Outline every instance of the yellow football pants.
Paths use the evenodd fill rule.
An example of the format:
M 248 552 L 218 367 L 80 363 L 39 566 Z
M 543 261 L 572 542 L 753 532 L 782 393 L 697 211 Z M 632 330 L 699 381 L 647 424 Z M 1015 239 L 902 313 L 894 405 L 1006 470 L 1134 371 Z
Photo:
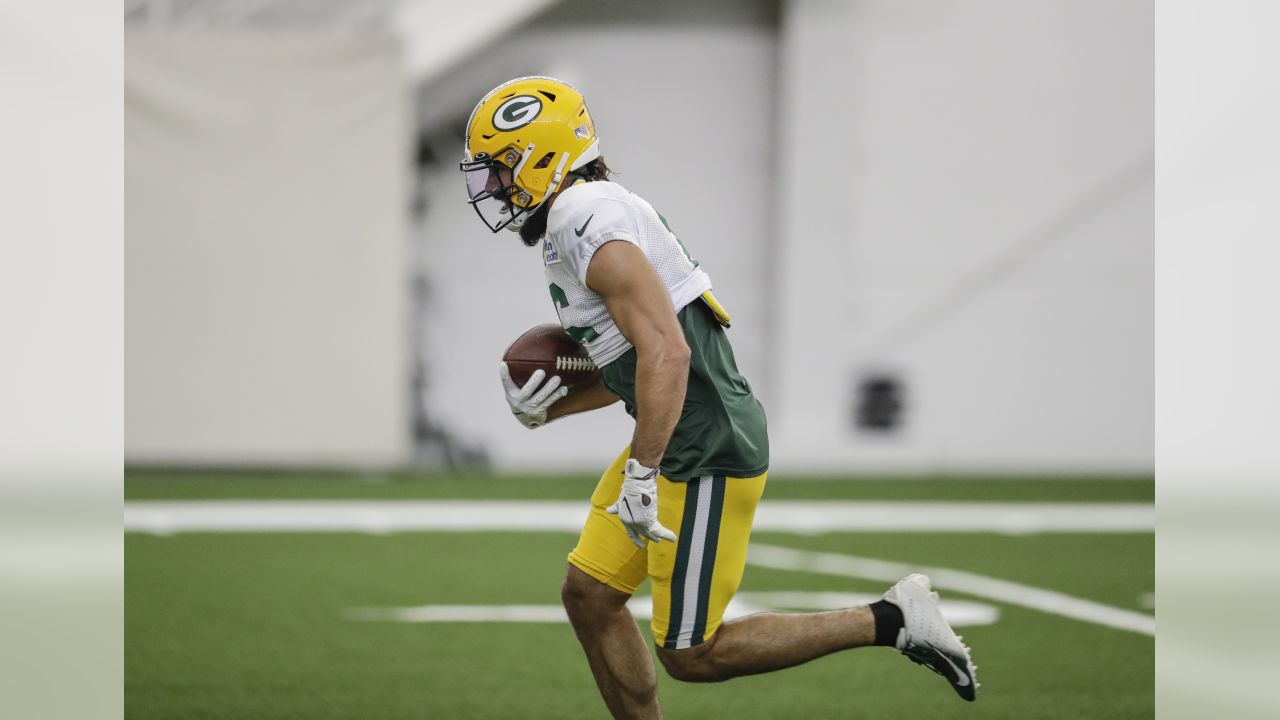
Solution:
M 577 545 L 568 557 L 570 563 L 601 582 L 631 595 L 647 576 L 652 578 L 654 607 L 651 625 L 656 645 L 674 650 L 699 645 L 719 629 L 726 606 L 740 586 L 755 510 L 764 490 L 768 473 L 752 478 L 704 476 L 682 484 L 658 477 L 658 520 L 677 534 L 678 542 L 647 542 L 643 551 L 632 544 L 618 518 L 604 510 L 619 497 L 629 446 L 603 474 L 591 498 L 592 508 Z

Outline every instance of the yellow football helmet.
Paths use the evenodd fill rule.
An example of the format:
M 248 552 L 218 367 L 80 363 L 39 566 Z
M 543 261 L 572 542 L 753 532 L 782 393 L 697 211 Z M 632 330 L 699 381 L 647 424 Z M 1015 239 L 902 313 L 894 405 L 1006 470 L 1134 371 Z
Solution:
M 568 173 L 578 169 L 600 156 L 594 125 L 582 95 L 570 85 L 550 77 L 530 76 L 510 80 L 487 93 L 475 107 L 467 123 L 463 163 L 459 165 L 465 176 L 469 201 L 485 225 L 495 232 L 505 227 L 516 232 L 542 202 L 556 191 Z

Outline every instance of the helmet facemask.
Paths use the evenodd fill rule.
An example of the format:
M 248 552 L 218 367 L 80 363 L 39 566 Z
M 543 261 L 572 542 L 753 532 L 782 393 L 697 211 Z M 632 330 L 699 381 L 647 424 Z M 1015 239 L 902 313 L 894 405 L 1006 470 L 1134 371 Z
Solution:
M 522 154 L 513 147 L 508 147 L 492 157 L 482 151 L 472 159 L 463 161 L 459 167 L 464 173 L 468 195 L 468 204 L 474 208 L 484 224 L 494 233 L 504 228 L 517 232 L 536 207 L 529 207 L 533 198 L 518 186 L 515 180 L 523 160 Z

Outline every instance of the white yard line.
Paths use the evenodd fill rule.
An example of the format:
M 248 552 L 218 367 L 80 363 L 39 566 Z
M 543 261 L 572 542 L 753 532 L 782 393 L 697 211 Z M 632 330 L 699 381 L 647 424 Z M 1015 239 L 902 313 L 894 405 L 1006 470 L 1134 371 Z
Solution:
M 384 500 L 376 501 L 320 500 L 292 501 L 261 500 L 203 501 L 132 501 L 124 504 L 124 530 L 162 535 L 180 532 L 344 532 L 383 533 L 413 531 L 463 531 L 578 532 L 586 519 L 588 507 L 583 501 L 552 501 Z M 1043 532 L 1099 533 L 1155 531 L 1154 505 L 1143 503 L 1010 503 L 831 501 L 820 502 L 775 500 L 759 504 L 754 530 L 805 533 L 852 531 L 879 532 L 994 532 L 1020 534 Z
M 809 572 L 844 577 L 875 580 L 892 583 L 910 573 L 921 572 L 929 575 L 936 587 L 954 590 L 976 596 L 1104 626 L 1155 636 L 1155 618 L 1149 615 L 1114 607 L 1053 591 L 977 574 L 948 568 L 915 566 L 901 563 L 842 554 L 806 551 L 756 543 L 749 545 L 748 564 L 782 570 Z
M 132 501 L 124 504 L 124 530 L 164 535 L 182 532 L 358 532 L 375 534 L 411 531 L 465 531 L 578 532 L 587 516 L 587 504 L 577 501 L 357 501 L 335 500 L 291 501 Z M 1154 506 L 1140 503 L 971 503 L 843 501 L 765 501 L 759 506 L 753 529 L 806 534 L 841 531 L 910 532 L 936 531 L 1025 533 L 1048 532 L 1097 533 L 1155 531 Z M 842 554 L 813 552 L 752 543 L 747 563 L 770 568 L 893 582 L 912 572 L 928 573 L 938 587 L 1109 627 L 1155 635 L 1155 619 L 1149 615 L 1117 608 L 1053 591 L 948 568 L 931 568 Z M 354 619 L 395 619 L 412 622 L 439 616 L 455 621 L 504 619 L 531 622 L 559 622 L 563 612 L 553 606 L 504 606 L 499 610 L 462 606 L 440 606 L 436 608 L 370 608 L 351 612 L 374 615 Z M 402 613 L 397 619 L 385 616 L 393 611 Z
M 568 623 L 563 606 L 557 605 L 427 605 L 404 607 L 369 607 L 348 609 L 344 614 L 347 620 L 370 622 L 434 623 L 443 622 L 501 622 Z M 759 612 L 782 609 L 803 610 L 831 610 L 868 604 L 879 599 L 878 595 L 847 593 L 794 591 L 790 592 L 740 592 L 729 602 L 723 619 L 730 620 Z M 942 603 L 943 614 L 952 626 L 993 625 L 999 618 L 999 609 L 987 603 L 959 600 L 947 600 Z M 627 604 L 634 617 L 643 621 L 652 617 L 652 597 L 635 595 Z

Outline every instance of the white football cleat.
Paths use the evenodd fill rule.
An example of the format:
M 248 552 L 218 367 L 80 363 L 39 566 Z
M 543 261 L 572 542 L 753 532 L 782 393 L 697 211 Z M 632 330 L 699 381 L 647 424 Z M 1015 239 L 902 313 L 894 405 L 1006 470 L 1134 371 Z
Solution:
M 904 626 L 899 632 L 895 647 L 914 662 L 925 666 L 947 679 L 958 694 L 966 701 L 974 701 L 979 685 L 969 649 L 946 622 L 938 607 L 939 595 L 931 590 L 931 581 L 925 574 L 912 574 L 901 580 L 882 595 L 884 600 L 897 606 L 903 614 Z

